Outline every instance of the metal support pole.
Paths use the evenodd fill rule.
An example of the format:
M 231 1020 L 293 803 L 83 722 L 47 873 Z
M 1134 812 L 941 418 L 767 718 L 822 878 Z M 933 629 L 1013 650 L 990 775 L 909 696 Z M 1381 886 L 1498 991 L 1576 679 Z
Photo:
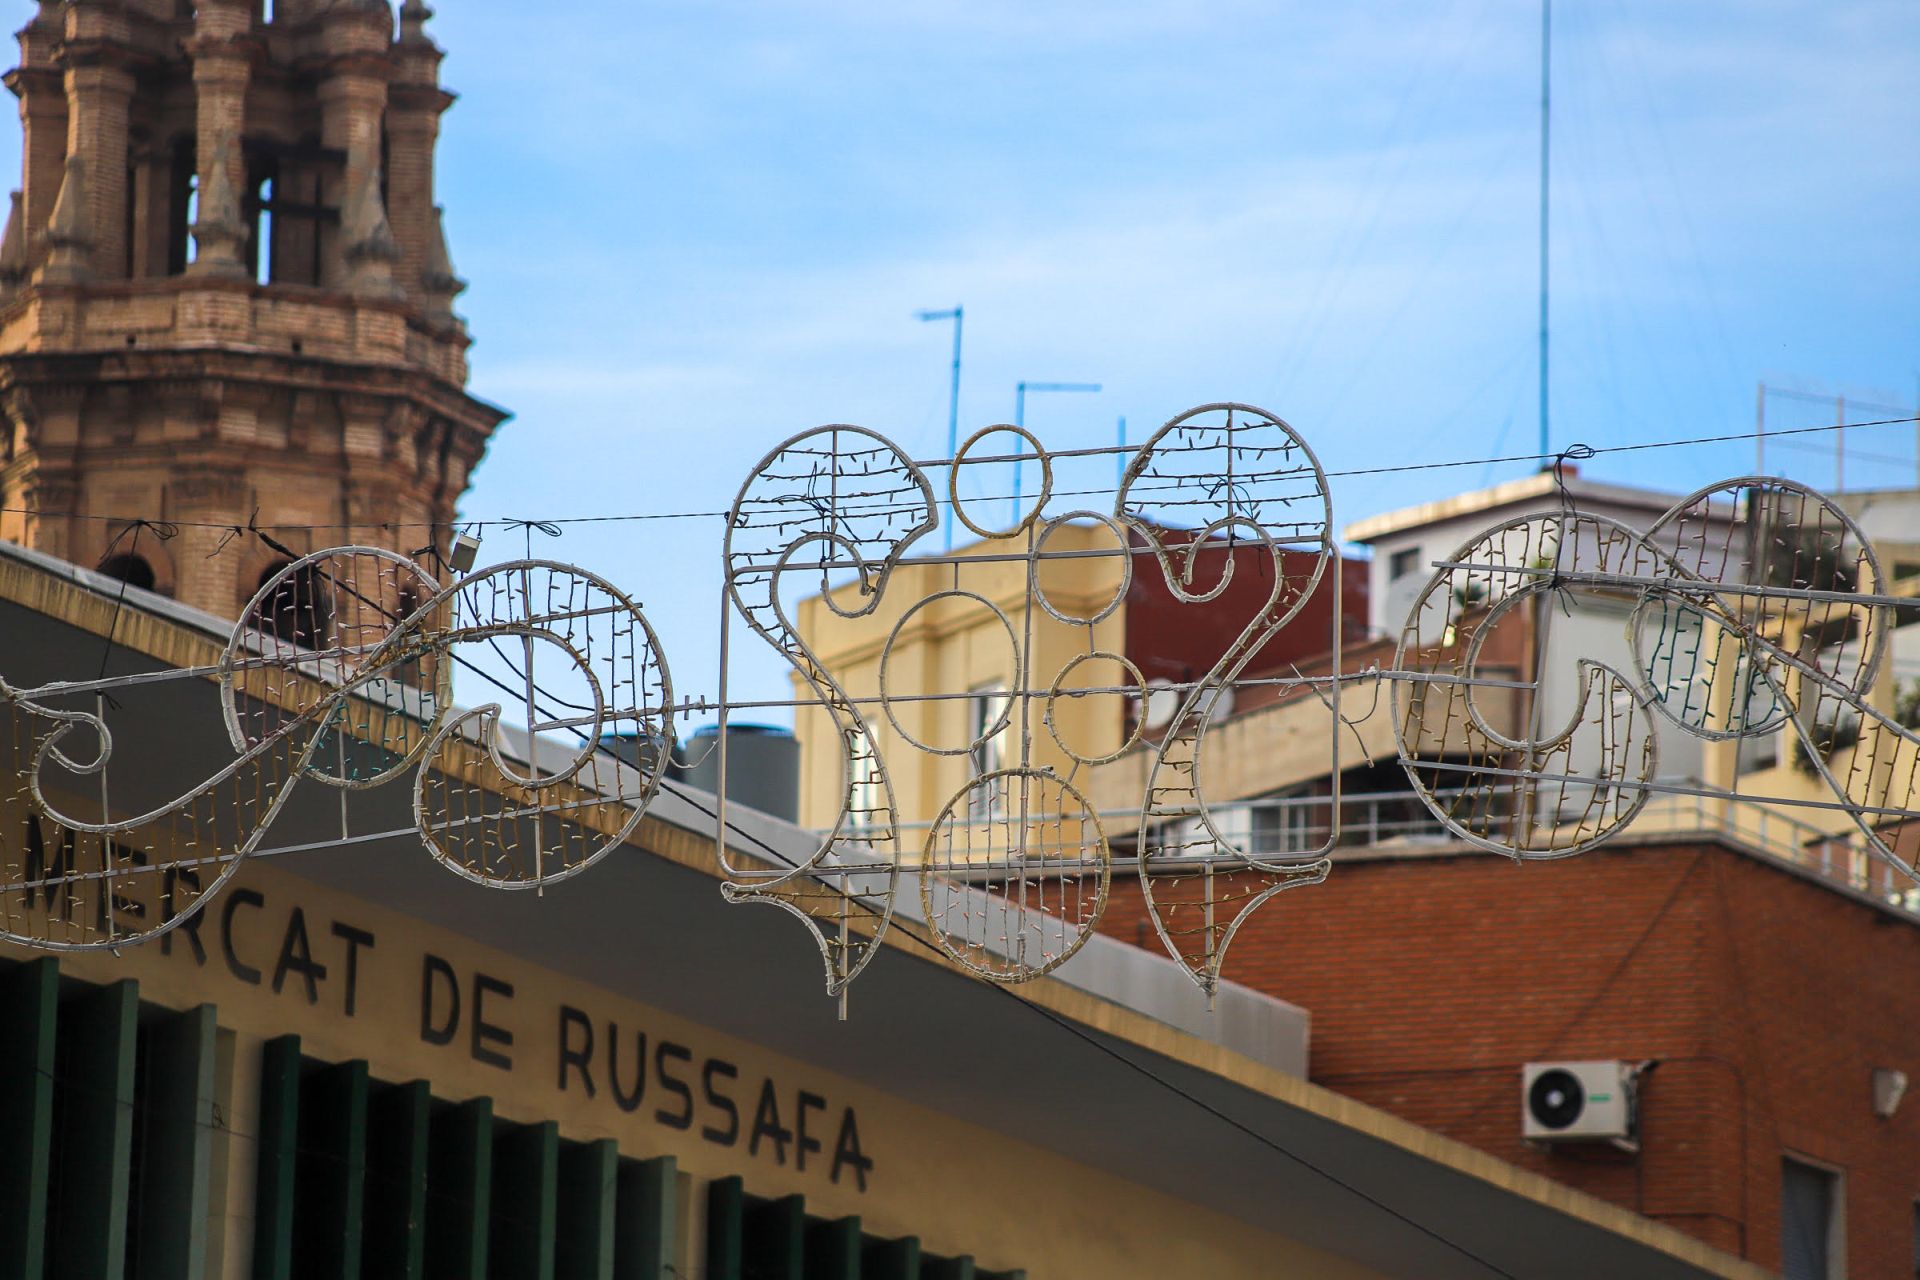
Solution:
M 954 325 L 951 370 L 951 380 L 947 445 L 947 455 L 950 465 L 958 449 L 957 429 L 962 357 L 962 336 L 964 317 L 964 306 L 957 305 L 947 311 L 922 311 L 916 314 L 921 321 L 953 320 Z M 950 503 L 944 519 L 944 550 L 952 549 L 954 516 Z
M 1027 392 L 1034 391 L 1098 393 L 1102 388 L 1101 384 L 1088 383 L 1021 381 L 1016 383 L 1016 411 L 1013 425 L 1024 429 L 1024 409 Z M 1023 450 L 1023 442 L 1016 440 L 1014 452 L 1015 459 L 1012 498 L 1012 511 L 1011 522 L 1016 523 L 1020 520 L 1021 466 L 1019 459 Z
M 1544 457 L 1550 453 L 1549 392 L 1549 241 L 1551 33 L 1551 0 L 1542 0 L 1541 112 L 1539 217 L 1539 388 L 1539 454 Z

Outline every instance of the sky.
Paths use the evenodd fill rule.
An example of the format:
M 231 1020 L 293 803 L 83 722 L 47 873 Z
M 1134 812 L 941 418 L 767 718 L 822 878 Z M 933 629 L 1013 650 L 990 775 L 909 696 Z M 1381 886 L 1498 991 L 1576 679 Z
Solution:
M 722 511 L 758 458 L 791 434 L 830 421 L 873 427 L 921 458 L 945 457 L 951 326 L 915 320 L 918 309 L 966 307 L 960 434 L 1012 417 L 1017 380 L 1098 381 L 1101 393 L 1033 396 L 1027 423 L 1052 448 L 1109 444 L 1123 415 L 1135 442 L 1188 405 L 1233 398 L 1270 408 L 1306 436 L 1328 471 L 1536 452 L 1540 8 L 1507 0 L 1357 5 L 1119 0 L 1096 6 L 996 0 L 672 0 L 537 7 L 497 0 L 447 0 L 430 28 L 448 53 L 442 79 L 462 96 L 444 120 L 439 189 L 473 335 L 472 391 L 512 410 L 461 509 L 472 518 Z M 1808 396 L 1847 395 L 1853 420 L 1910 414 L 1920 387 L 1920 8 L 1913 3 L 1591 0 L 1555 12 L 1551 208 L 1552 448 L 1750 432 L 1761 381 Z M 685 693 L 715 690 L 721 520 L 576 525 L 536 549 L 601 571 L 644 601 Z M 1525 473 L 1533 463 L 1334 480 L 1338 523 Z M 1751 444 L 1596 457 L 1588 474 L 1682 490 L 1752 469 Z M 1848 483 L 1902 484 L 1916 473 L 1913 427 L 1849 432 Z M 1817 484 L 1833 480 L 1831 438 L 1771 446 L 1768 465 Z M 1770 427 L 1830 421 L 1833 404 L 1775 395 Z M 781 695 L 781 664 L 748 655 L 733 693 Z
M 924 459 L 945 456 L 951 326 L 915 320 L 918 309 L 966 307 L 961 434 L 1013 417 L 1016 380 L 1091 380 L 1102 392 L 1034 396 L 1027 424 L 1057 449 L 1139 440 L 1186 406 L 1228 398 L 1260 404 L 1293 424 L 1329 471 L 1536 452 L 1540 8 L 1511 0 L 1340 4 L 1237 0 L 915 0 L 571 0 L 565 5 L 443 0 L 429 29 L 447 52 L 442 80 L 461 96 L 443 121 L 438 190 L 473 337 L 471 391 L 514 412 L 475 474 L 463 516 L 544 518 L 722 511 L 760 456 L 793 433 L 830 421 L 867 425 Z M 1585 0 L 1557 7 L 1553 33 L 1551 442 L 1603 446 L 1751 431 L 1761 381 L 1809 397 L 1846 395 L 1854 420 L 1911 414 L 1920 386 L 1920 12 L 1910 0 Z M 567 526 L 562 538 L 489 532 L 481 562 L 533 550 L 599 571 L 644 602 L 684 693 L 715 692 L 722 521 L 711 518 Z M 1522 462 L 1333 480 L 1337 524 L 1527 472 Z M 1594 458 L 1588 474 L 1682 490 L 1752 469 L 1751 443 Z M 1917 473 L 1910 425 L 1849 432 L 1849 484 L 1903 484 Z M 1770 466 L 1823 485 L 1835 474 L 1830 437 L 1769 449 Z M 1784 394 L 1768 401 L 1770 427 L 1823 422 L 1833 404 Z M 784 693 L 778 660 L 743 657 L 734 696 Z

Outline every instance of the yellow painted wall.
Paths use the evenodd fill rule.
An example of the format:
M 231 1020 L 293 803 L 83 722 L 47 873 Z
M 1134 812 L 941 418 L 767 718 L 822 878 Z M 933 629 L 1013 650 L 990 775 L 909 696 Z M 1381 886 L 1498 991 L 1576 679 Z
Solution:
M 96 984 L 134 977 L 145 1000 L 176 1009 L 215 1002 L 222 1027 L 233 1030 L 231 1077 L 225 1085 L 224 1214 L 216 1238 L 226 1275 L 244 1275 L 251 1248 L 252 1156 L 246 1137 L 257 1129 L 258 1058 L 265 1038 L 299 1033 L 304 1054 L 323 1060 L 365 1059 L 376 1080 L 428 1079 L 441 1098 L 492 1097 L 497 1115 L 520 1122 L 554 1119 L 567 1139 L 615 1138 L 625 1155 L 671 1155 L 698 1180 L 739 1173 L 751 1195 L 804 1194 L 813 1215 L 860 1215 L 864 1229 L 882 1235 L 915 1234 L 934 1253 L 973 1253 L 984 1268 L 1026 1267 L 1031 1280 L 1075 1280 L 1080 1277 L 1360 1277 L 1376 1274 L 1208 1210 L 1138 1186 L 1055 1154 L 558 974 L 526 956 L 507 954 L 263 864 L 245 867 L 200 920 L 201 958 L 187 933 L 111 953 L 65 954 L 63 972 Z M 771 1080 L 784 1126 L 793 1127 L 800 1090 L 826 1101 L 808 1115 L 821 1148 L 800 1170 L 791 1151 L 782 1163 L 770 1141 L 750 1155 L 746 1133 L 763 1083 Z M 432 1045 L 421 1037 L 422 988 L 428 955 L 443 959 L 462 985 L 462 1023 L 450 1044 Z M 606 1076 L 605 1034 L 616 1023 L 626 1048 L 639 1032 L 648 1035 L 649 1079 L 640 1107 L 629 1113 L 615 1101 Z M 576 1067 L 561 1078 L 561 1008 L 585 1012 L 595 1024 L 591 1097 Z M 653 1074 L 652 1056 L 663 1042 L 686 1047 L 680 1070 L 694 1098 L 690 1129 L 674 1129 L 659 1118 L 684 1109 Z M 703 1137 L 702 1129 L 725 1129 L 724 1113 L 705 1099 L 701 1075 L 710 1059 L 734 1065 L 738 1076 L 717 1078 L 741 1112 L 740 1140 L 729 1148 Z M 874 1165 L 863 1193 L 849 1163 L 833 1181 L 832 1157 L 846 1111 L 855 1115 L 860 1147 Z M 486 1051 L 509 1059 L 510 1069 L 475 1059 L 469 1023 L 477 974 L 507 985 L 482 994 Z M 348 945 L 335 926 L 371 933 L 375 941 L 358 946 L 349 1014 Z M 327 970 L 310 984 L 300 969 L 278 963 L 288 948 Z M 710 963 L 710 959 L 634 954 L 635 964 Z M 528 913 L 564 910 L 556 901 L 516 895 Z M 259 970 L 258 981 L 247 981 L 225 957 L 228 940 L 239 968 Z M 1009 1063 L 1010 1082 L 1033 1064 Z
M 1772 828 L 1761 842 L 1770 846 L 1784 839 L 1806 841 L 1821 832 L 1850 836 L 1858 830 L 1849 812 L 1832 806 L 1843 798 L 1863 806 L 1912 810 L 1920 806 L 1920 747 L 1910 734 L 1864 717 L 1858 743 L 1835 750 L 1825 763 L 1847 794 L 1838 797 L 1823 779 L 1795 765 L 1803 750 L 1799 733 L 1791 722 L 1771 733 L 1776 759 L 1772 767 L 1739 773 L 1740 741 L 1709 742 L 1703 755 L 1704 780 L 1711 786 L 1755 798 L 1770 797 L 1810 803 L 1775 807 L 1767 816 Z M 1885 643 L 1877 678 L 1863 691 L 1866 705 L 1891 720 L 1900 681 L 1910 677 L 1893 663 L 1891 610 L 1860 610 L 1866 632 L 1858 644 Z M 1784 652 L 1805 654 L 1802 611 L 1780 607 L 1775 621 L 1765 625 Z M 1786 695 L 1810 708 L 1815 701 L 1813 684 L 1776 663 L 1769 670 L 1784 677 Z M 1732 824 L 1758 838 L 1762 810 L 1757 805 L 1723 803 Z M 1723 660 L 1715 670 L 1727 673 L 1711 691 L 1716 709 L 1734 701 L 1733 675 L 1741 670 L 1735 662 Z M 1920 578 L 1909 578 L 1882 588 L 1887 594 L 1920 598 Z M 1830 694 L 1819 702 L 1823 711 L 1834 712 L 1838 703 Z M 1862 582 L 1861 591 L 1875 591 L 1874 583 Z
M 797 621 L 806 643 L 855 699 L 877 699 L 881 693 L 882 657 L 893 634 L 885 675 L 892 713 L 872 701 L 860 706 L 879 738 L 910 849 L 920 845 L 920 831 L 971 779 L 968 757 L 921 751 L 900 732 L 939 749 L 965 748 L 970 735 L 967 691 L 991 685 L 1014 689 L 1020 655 L 1027 655 L 1023 686 L 1031 696 L 1016 700 L 1001 748 L 1004 766 L 1050 767 L 1084 791 L 1088 769 L 1076 765 L 1046 726 L 1047 691 L 1072 659 L 1091 650 L 1125 652 L 1124 609 L 1090 626 L 1060 622 L 1040 607 L 1029 588 L 1028 538 L 1023 536 L 973 544 L 954 553 L 975 558 L 962 566 L 903 563 L 895 569 L 878 607 L 866 617 L 845 619 L 818 596 L 800 602 Z M 794 724 L 801 746 L 801 825 L 819 828 L 833 825 L 844 788 L 844 755 L 828 714 L 816 704 L 799 707 Z M 1058 612 L 1087 619 L 1100 611 L 1120 587 L 1125 564 L 1117 555 L 1048 560 L 1037 569 L 1040 586 Z M 1052 699 L 1057 732 L 1083 756 L 1106 755 L 1120 745 L 1126 698 L 1112 694 Z M 1115 536 L 1102 525 L 1060 525 L 1044 546 L 1045 554 L 1116 550 Z M 1082 664 L 1066 687 L 1118 684 L 1116 663 Z M 861 607 L 856 587 L 846 585 L 832 593 L 842 610 Z M 811 700 L 811 688 L 796 675 L 795 698 Z M 935 700 L 909 700 L 928 691 L 956 695 Z M 940 596 L 956 589 L 979 597 Z M 981 599 L 1000 609 L 1005 625 Z

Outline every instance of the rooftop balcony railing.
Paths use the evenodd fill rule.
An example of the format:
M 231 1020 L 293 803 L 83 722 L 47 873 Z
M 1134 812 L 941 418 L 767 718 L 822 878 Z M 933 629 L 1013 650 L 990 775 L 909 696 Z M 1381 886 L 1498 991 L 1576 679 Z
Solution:
M 1785 864 L 1920 918 L 1920 886 L 1869 852 L 1857 838 L 1817 827 L 1758 800 L 1736 797 L 1662 793 L 1653 796 L 1622 836 L 1637 841 L 1721 837 L 1757 855 Z M 1210 811 L 1215 828 L 1223 838 L 1254 856 L 1279 860 L 1309 858 L 1330 847 L 1335 861 L 1367 851 L 1404 855 L 1462 849 L 1466 844 L 1440 822 L 1412 790 L 1387 792 L 1347 792 L 1339 799 L 1339 823 L 1334 826 L 1332 797 L 1317 794 L 1220 803 Z M 1164 823 L 1148 835 L 1162 858 L 1196 853 L 1208 843 L 1197 818 Z M 1138 812 L 1113 812 L 1100 817 L 1114 848 L 1116 870 L 1131 869 L 1138 840 Z M 1079 840 L 1060 840 L 1057 858 L 1028 846 L 1018 864 L 1028 873 L 1050 870 L 1057 874 L 1071 871 Z M 979 834 L 974 847 L 1005 846 L 1010 839 L 1005 815 L 964 824 Z M 981 878 L 1004 879 L 1009 865 L 1004 853 L 981 867 Z M 1486 815 L 1487 834 L 1497 837 L 1515 819 L 1510 815 Z M 916 849 L 927 824 L 903 824 L 903 844 Z M 1467 795 L 1463 790 L 1438 793 L 1442 801 Z M 945 874 L 976 878 L 949 864 Z M 997 841 L 988 829 L 999 828 Z

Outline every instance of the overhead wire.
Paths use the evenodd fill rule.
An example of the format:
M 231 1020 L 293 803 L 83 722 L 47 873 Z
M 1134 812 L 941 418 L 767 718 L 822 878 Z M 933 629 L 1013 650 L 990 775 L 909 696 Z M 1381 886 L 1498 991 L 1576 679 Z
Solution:
M 1403 90 L 1386 131 L 1369 151 L 1371 158 L 1366 176 L 1356 191 L 1354 206 L 1340 224 L 1345 232 L 1331 259 L 1323 263 L 1308 305 L 1298 313 L 1288 351 L 1276 353 L 1283 364 L 1276 372 L 1276 384 L 1290 386 L 1307 365 L 1358 263 L 1363 259 L 1389 208 L 1397 206 L 1393 197 L 1411 170 L 1421 148 L 1395 146 L 1402 128 L 1411 118 L 1432 113 L 1413 109 L 1426 88 L 1432 60 L 1423 60 Z M 1483 0 L 1470 20 L 1462 21 L 1456 14 L 1436 15 L 1431 35 L 1418 41 L 1415 48 L 1439 49 L 1437 36 L 1444 31 L 1458 34 L 1430 101 L 1442 101 L 1465 66 L 1471 43 L 1486 29 L 1484 19 L 1489 5 Z M 1362 218 L 1388 157 L 1398 155 L 1399 163 Z
M 1149 1066 L 1123 1053 L 1077 1023 L 1025 997 L 1007 985 L 976 977 L 1000 996 L 1014 1001 L 1139 1075 L 1300 1167 L 1366 1201 L 1409 1227 L 1507 1280 L 1518 1280 L 1496 1264 L 1304 1156 L 1292 1150 L 1246 1122 L 1184 1088 Z M 889 929 L 901 934 L 943 963 L 950 959 L 943 948 L 856 891 L 846 890 L 846 895 L 880 918 L 889 918 Z M 791 870 L 801 870 L 801 865 L 757 836 L 728 822 L 725 829 Z M 675 793 L 710 819 L 719 821 L 717 811 L 703 804 L 698 790 L 678 789 Z
M 533 520 L 523 517 L 491 517 L 445 521 L 415 521 L 303 523 L 257 523 L 255 529 L 288 532 L 369 529 L 397 532 L 408 529 L 452 531 L 534 527 L 546 531 L 563 527 L 615 523 L 728 518 L 730 509 L 547 517 Z M 1754 432 L 1747 431 L 1592 447 L 1594 456 L 1778 439 L 1879 427 L 1920 423 L 1920 415 L 1909 415 Z M 1560 453 L 1528 453 L 1322 470 L 1327 479 L 1403 474 L 1519 463 L 1553 463 Z M 168 524 L 176 528 L 207 528 L 244 533 L 252 530 L 224 521 L 199 521 L 170 518 L 161 523 L 143 515 L 47 512 L 34 508 L 0 506 L 0 513 L 64 520 L 71 519 L 129 525 L 143 521 Z M 1139 446 L 1105 446 L 1047 452 L 1054 459 L 1136 453 Z M 1113 485 L 1054 491 L 1053 497 L 1110 495 L 1118 491 Z M 915 465 L 925 468 L 950 467 L 952 459 L 916 460 Z M 977 498 L 963 497 L 962 502 L 1003 501 L 1019 495 L 1008 493 Z M 935 503 L 945 506 L 952 500 L 936 487 Z M 1013 461 L 1011 457 L 968 459 L 982 462 Z
M 1731 387 L 1740 379 L 1724 314 L 1705 261 L 1689 208 L 1686 185 L 1681 182 L 1674 154 L 1641 49 L 1638 29 L 1643 25 L 1627 14 L 1621 0 L 1612 0 L 1618 18 L 1617 29 L 1624 34 L 1627 51 L 1637 75 L 1672 195 L 1672 207 L 1678 217 L 1701 291 L 1706 300 L 1724 376 Z M 1647 183 L 1639 165 L 1640 149 L 1629 145 L 1628 150 L 1651 209 L 1653 204 Z M 1594 41 L 1604 65 L 1607 56 L 1605 40 Z M 1664 251 L 1671 255 L 1670 237 L 1659 238 Z
M 1528 137 L 1527 131 L 1515 129 L 1504 142 L 1492 148 L 1490 161 L 1452 220 L 1445 228 L 1416 271 L 1411 273 L 1398 299 L 1387 313 L 1372 328 L 1371 338 L 1363 347 L 1344 380 L 1330 398 L 1335 404 L 1343 401 L 1351 390 L 1364 378 L 1406 314 L 1447 260 L 1462 232 L 1474 218 L 1495 180 Z
M 1590 249 L 1589 267 L 1598 281 L 1630 280 L 1630 269 L 1649 255 L 1635 242 L 1618 254 L 1593 180 L 1585 175 L 1606 174 L 1608 133 L 1617 133 L 1626 156 L 1624 166 L 1638 183 L 1643 219 L 1652 220 L 1657 209 L 1637 149 L 1624 125 L 1624 101 L 1615 84 L 1598 13 L 1585 6 L 1569 6 L 1568 27 L 1587 37 L 1569 39 L 1594 56 L 1570 63 L 1596 74 L 1562 76 L 1565 91 L 1578 105 L 1558 117 L 1567 127 L 1572 152 L 1584 151 L 1591 161 L 1584 163 L 1577 157 L 1562 168 L 1589 235 L 1564 237 L 1568 247 Z M 1688 307 L 1677 310 L 1680 341 L 1659 341 L 1649 329 L 1645 313 L 1627 288 L 1574 289 L 1573 293 L 1584 300 L 1598 341 L 1568 344 L 1574 351 L 1600 349 L 1615 374 L 1611 383 L 1603 386 L 1598 368 L 1588 370 L 1598 391 L 1610 394 L 1624 417 L 1629 411 L 1616 392 L 1620 384 L 1614 336 L 1622 331 L 1641 346 L 1640 368 L 1659 381 L 1666 401 L 1675 402 L 1689 380 L 1689 371 L 1708 368 L 1708 356 L 1696 318 Z M 1668 237 L 1654 236 L 1664 263 L 1664 279 L 1678 279 L 1681 273 Z M 1602 309 L 1622 318 L 1624 323 L 1606 323 Z M 1608 204 L 1618 208 L 1629 201 L 1624 192 Z M 1692 346 L 1693 355 L 1682 358 L 1680 340 Z M 1630 236 L 1636 226 L 1625 219 L 1620 230 Z

